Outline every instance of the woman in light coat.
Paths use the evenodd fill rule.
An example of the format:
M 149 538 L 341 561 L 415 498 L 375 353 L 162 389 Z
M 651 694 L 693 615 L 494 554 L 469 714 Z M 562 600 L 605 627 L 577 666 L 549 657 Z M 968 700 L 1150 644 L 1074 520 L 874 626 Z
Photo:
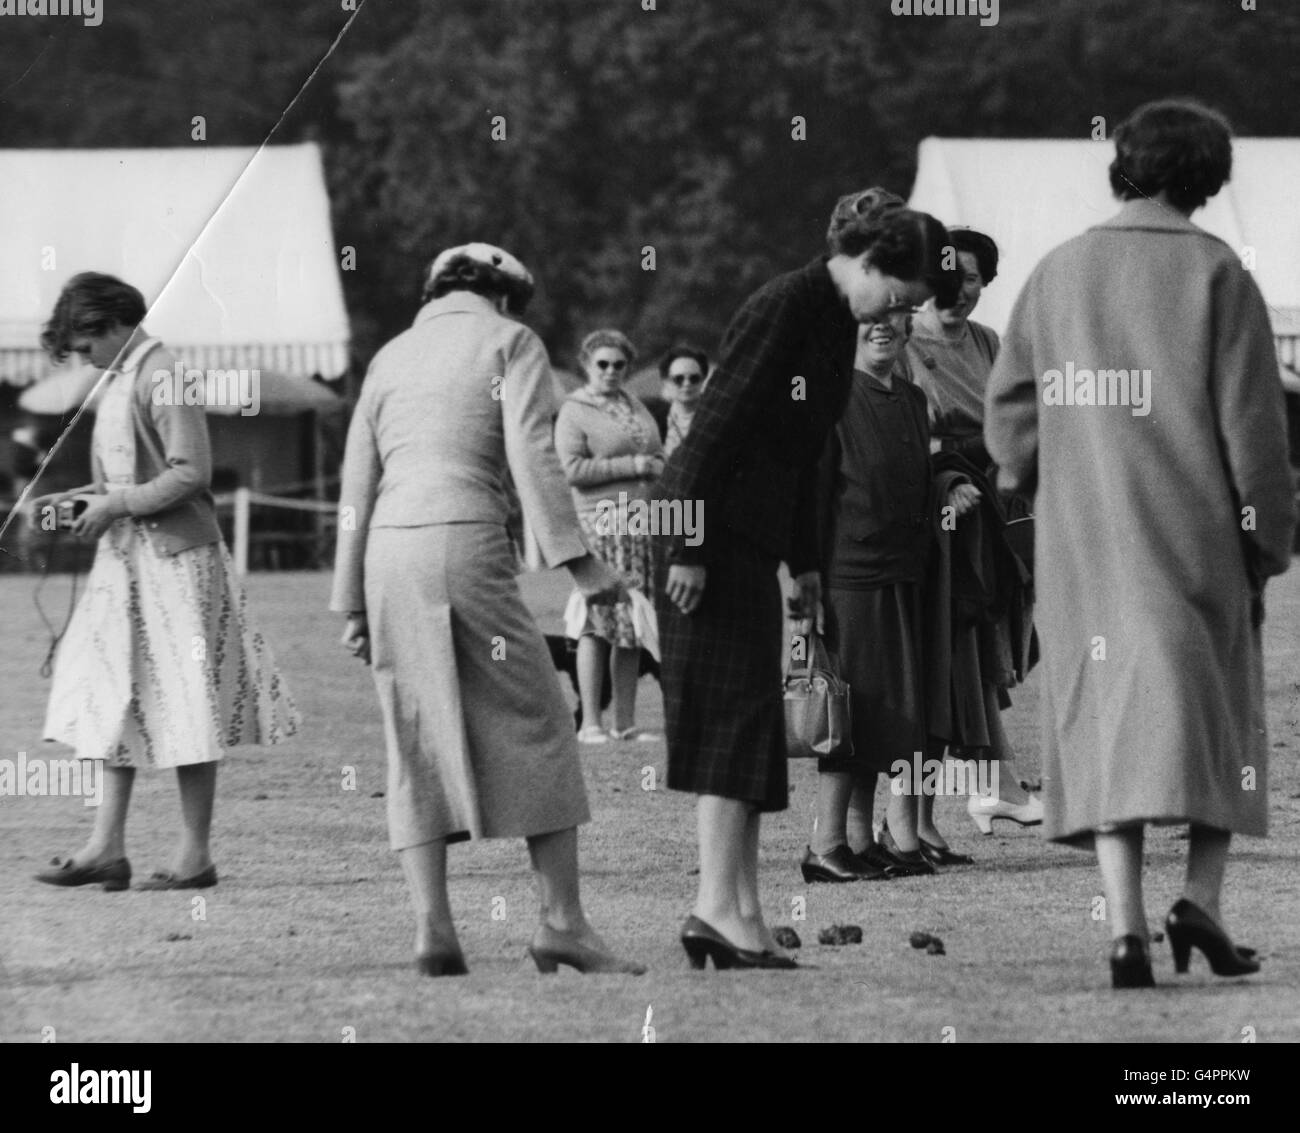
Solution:
M 624 387 L 636 355 L 631 342 L 618 330 L 602 329 L 585 336 L 578 355 L 588 381 L 563 402 L 555 423 L 555 447 L 572 491 L 583 535 L 597 557 L 615 571 L 626 588 L 645 597 L 647 610 L 655 592 L 655 564 L 651 534 L 638 511 L 653 497 L 652 486 L 664 468 L 663 448 L 656 422 L 644 404 Z M 578 636 L 577 665 L 583 725 L 577 737 L 581 743 L 603 743 L 609 740 L 651 742 L 661 737 L 636 728 L 635 713 L 641 650 L 645 645 L 631 595 L 611 604 L 588 603 L 586 621 Z M 601 722 L 602 687 L 608 672 L 612 692 L 613 728 L 607 732 Z
M 541 920 L 528 950 L 540 971 L 552 973 L 561 962 L 582 971 L 639 973 L 645 969 L 616 957 L 587 922 L 579 894 L 576 826 L 590 817 L 569 714 L 543 638 L 521 598 L 507 525 L 511 480 L 548 566 L 565 565 L 588 600 L 619 596 L 619 581 L 585 546 L 552 442 L 554 395 L 548 357 L 537 335 L 505 313 L 520 314 L 532 292 L 532 278 L 513 256 L 488 244 L 472 244 L 446 250 L 432 264 L 416 323 L 383 348 L 373 360 L 349 429 L 342 482 L 336 572 L 331 609 L 348 614 L 343 644 L 372 665 L 385 728 L 389 767 L 387 802 L 391 846 L 399 853 L 416 911 L 416 968 L 430 976 L 462 974 L 467 970 L 454 927 L 446 885 L 447 843 L 475 837 L 526 837 L 541 892 Z
M 1287 570 L 1294 520 L 1282 391 L 1267 309 L 1254 281 L 1232 248 L 1188 219 L 1229 178 L 1231 134 L 1221 117 L 1193 103 L 1169 101 L 1141 106 L 1116 132 L 1110 184 L 1125 203 L 1117 216 L 1055 249 L 1037 266 L 1017 301 L 987 391 L 986 439 L 1005 491 L 1037 491 L 1035 560 L 1043 663 L 1043 770 L 1046 837 L 1096 849 L 1114 942 L 1111 961 L 1114 986 L 1148 986 L 1153 982 L 1141 885 L 1145 824 L 1190 823 L 1186 883 L 1166 925 L 1178 971 L 1185 970 L 1190 948 L 1200 948 L 1217 974 L 1237 976 L 1259 968 L 1224 932 L 1220 894 L 1231 833 L 1265 835 L 1268 795 L 1261 628 L 1264 579 Z

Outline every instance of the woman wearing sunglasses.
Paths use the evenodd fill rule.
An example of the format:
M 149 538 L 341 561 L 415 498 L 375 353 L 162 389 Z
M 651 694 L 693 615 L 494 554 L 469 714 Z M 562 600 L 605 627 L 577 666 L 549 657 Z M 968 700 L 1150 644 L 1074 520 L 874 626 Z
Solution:
M 577 738 L 584 743 L 603 743 L 609 740 L 654 741 L 659 736 L 636 729 L 635 712 L 640 653 L 645 640 L 643 618 L 651 613 L 655 582 L 652 542 L 648 531 L 631 532 L 630 513 L 639 500 L 643 507 L 665 463 L 658 425 L 643 403 L 623 387 L 637 353 L 629 340 L 618 330 L 604 329 L 590 333 L 580 346 L 580 362 L 588 381 L 565 401 L 556 419 L 555 446 L 571 488 L 583 533 L 594 554 L 617 572 L 628 591 L 636 590 L 647 600 L 639 617 L 631 595 L 606 605 L 589 604 L 578 646 L 578 672 L 583 725 Z M 602 726 L 601 693 L 606 670 L 611 678 L 613 729 L 608 731 Z
M 679 344 L 669 349 L 659 363 L 664 398 L 670 405 L 667 420 L 667 430 L 664 446 L 665 459 L 682 443 L 689 430 L 709 369 L 708 357 L 704 352 L 687 345 Z

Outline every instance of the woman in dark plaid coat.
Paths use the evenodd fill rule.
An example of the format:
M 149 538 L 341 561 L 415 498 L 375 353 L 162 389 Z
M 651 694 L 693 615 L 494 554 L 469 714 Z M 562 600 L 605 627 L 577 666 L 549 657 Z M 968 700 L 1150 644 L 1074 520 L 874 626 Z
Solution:
M 794 963 L 780 951 L 762 917 L 756 884 L 760 814 L 786 808 L 788 791 L 781 683 L 782 614 L 777 568 L 784 559 L 793 578 L 792 605 L 809 616 L 819 614 L 820 590 L 814 502 L 817 460 L 842 408 L 852 375 L 857 323 L 918 305 L 938 289 L 945 300 L 956 294 L 956 273 L 942 268 L 948 233 L 933 217 L 911 211 L 894 195 L 875 189 L 841 198 L 828 231 L 829 255 L 771 281 L 743 303 L 724 337 L 718 364 L 697 409 L 692 429 L 665 469 L 660 495 L 702 518 L 702 539 L 668 535 L 660 542 L 668 570 L 658 604 L 670 787 L 699 794 L 700 885 L 695 909 L 681 937 L 697 968 L 711 955 L 716 966 L 789 967 Z

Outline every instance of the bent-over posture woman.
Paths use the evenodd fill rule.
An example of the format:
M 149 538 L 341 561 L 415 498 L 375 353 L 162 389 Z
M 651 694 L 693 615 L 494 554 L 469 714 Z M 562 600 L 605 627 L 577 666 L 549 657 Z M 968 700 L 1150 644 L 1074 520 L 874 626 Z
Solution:
M 615 956 L 587 922 L 579 892 L 576 826 L 590 817 L 571 719 L 541 633 L 521 598 L 507 525 L 510 479 L 548 566 L 566 565 L 587 600 L 619 597 L 618 579 L 586 550 L 553 444 L 554 394 L 549 360 L 537 335 L 505 313 L 521 313 L 533 291 L 532 277 L 512 255 L 487 244 L 472 244 L 445 250 L 432 264 L 415 324 L 384 347 L 373 360 L 349 429 L 340 500 L 340 532 L 331 609 L 349 614 L 343 643 L 371 663 L 384 723 L 389 767 L 387 805 L 391 846 L 398 852 L 416 910 L 416 967 L 430 976 L 466 973 L 447 893 L 447 843 L 471 838 L 526 837 L 540 890 L 542 913 L 528 952 L 543 973 L 563 963 L 583 972 L 641 972 L 645 969 Z
M 177 360 L 142 327 L 146 307 L 139 290 L 110 275 L 83 272 L 65 285 L 41 342 L 56 361 L 76 352 L 111 374 L 96 395 L 92 449 L 93 485 L 32 501 L 38 523 L 63 498 L 87 500 L 73 533 L 98 541 L 86 589 L 58 648 L 44 736 L 74 746 L 78 758 L 103 761 L 104 794 L 89 842 L 73 855 L 55 859 L 37 880 L 62 887 L 98 883 L 111 890 L 127 889 L 132 873 L 125 849 L 126 820 L 137 767 L 176 768 L 183 829 L 170 865 L 139 884 L 138 889 L 204 889 L 218 884 L 209 844 L 218 764 L 230 746 L 276 743 L 295 732 L 300 719 L 268 646 L 252 625 L 216 520 L 210 485 L 211 459 L 204 407 L 176 396 L 170 384 Z
M 683 946 L 697 967 L 711 955 L 716 967 L 794 967 L 774 941 L 761 912 L 757 871 L 761 814 L 787 807 L 787 761 L 781 689 L 783 618 L 777 568 L 782 559 L 789 565 L 797 608 L 811 618 L 820 612 L 819 548 L 815 530 L 816 466 L 828 434 L 842 410 L 852 375 L 858 322 L 910 309 L 938 288 L 957 287 L 941 266 L 947 233 L 934 218 L 906 209 L 897 197 L 869 189 L 837 203 L 828 234 L 828 255 L 768 283 L 743 303 L 725 335 L 717 366 L 698 405 L 690 431 L 669 461 L 661 484 L 665 498 L 703 507 L 703 540 L 696 546 L 672 536 L 662 544 L 670 565 L 658 606 L 671 789 L 696 792 L 701 874 L 695 908 L 682 933 Z

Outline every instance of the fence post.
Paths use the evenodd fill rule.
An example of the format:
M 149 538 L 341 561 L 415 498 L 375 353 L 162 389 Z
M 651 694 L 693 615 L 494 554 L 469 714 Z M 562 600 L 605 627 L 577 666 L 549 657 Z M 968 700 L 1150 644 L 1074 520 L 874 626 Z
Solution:
M 233 523 L 234 531 L 234 542 L 233 555 L 236 574 L 241 577 L 247 575 L 248 561 L 250 503 L 250 489 L 239 486 L 234 493 Z

